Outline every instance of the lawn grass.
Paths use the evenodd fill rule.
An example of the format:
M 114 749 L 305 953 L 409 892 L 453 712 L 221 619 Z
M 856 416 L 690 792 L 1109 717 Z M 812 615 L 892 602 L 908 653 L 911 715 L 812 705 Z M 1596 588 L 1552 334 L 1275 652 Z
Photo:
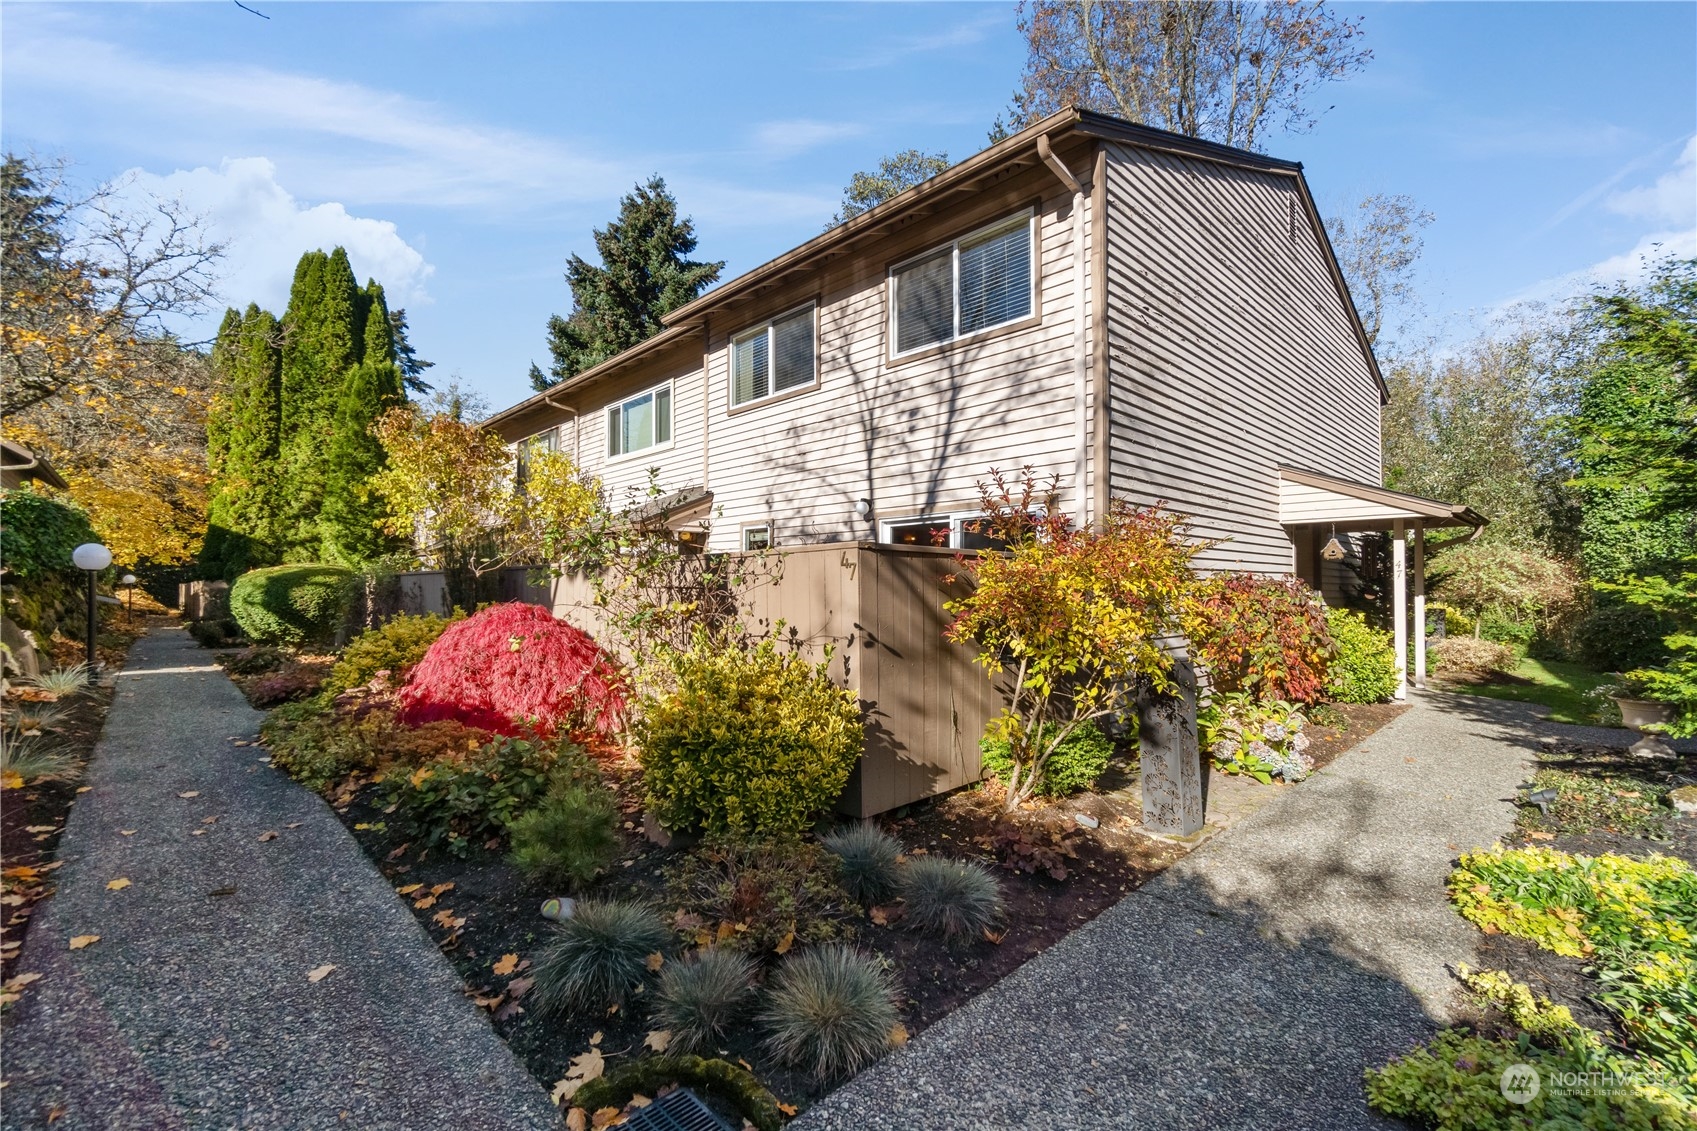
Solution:
M 1610 673 L 1598 672 L 1574 663 L 1526 658 L 1522 660 L 1508 677 L 1497 677 L 1495 681 L 1477 683 L 1456 681 L 1450 690 L 1492 698 L 1537 703 L 1551 708 L 1550 721 L 1593 726 L 1599 722 L 1585 698 L 1588 692 L 1615 679 Z

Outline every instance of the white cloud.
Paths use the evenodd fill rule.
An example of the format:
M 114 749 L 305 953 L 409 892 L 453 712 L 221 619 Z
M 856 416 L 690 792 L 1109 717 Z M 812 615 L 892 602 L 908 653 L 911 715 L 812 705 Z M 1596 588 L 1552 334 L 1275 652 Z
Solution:
M 212 234 L 230 246 L 221 268 L 219 289 L 229 305 L 243 306 L 252 301 L 280 313 L 286 301 L 297 260 L 307 251 L 344 246 L 357 277 L 381 282 L 391 305 L 417 305 L 431 301 L 425 286 L 435 268 L 399 234 L 393 221 L 351 215 L 342 203 L 304 204 L 278 183 L 275 166 L 267 157 L 226 158 L 217 169 L 202 167 L 161 175 L 135 170 L 125 176 L 126 192 L 142 192 L 165 198 L 177 198 L 205 217 Z
M 752 138 L 754 145 L 768 157 L 782 159 L 843 139 L 860 136 L 866 133 L 866 126 L 857 123 L 820 121 L 812 119 L 791 119 L 765 122 L 754 127 Z
M 1691 226 L 1697 223 L 1697 135 L 1693 135 L 1686 143 L 1673 168 L 1664 173 L 1652 184 L 1614 193 L 1606 200 L 1606 206 L 1612 211 L 1625 216 L 1661 224 Z
M 997 28 L 1013 28 L 1012 13 L 1004 9 L 981 16 L 975 20 L 963 22 L 934 33 L 897 37 L 862 55 L 841 58 L 826 67 L 830 70 L 862 70 L 882 68 L 902 61 L 915 55 L 976 45 Z

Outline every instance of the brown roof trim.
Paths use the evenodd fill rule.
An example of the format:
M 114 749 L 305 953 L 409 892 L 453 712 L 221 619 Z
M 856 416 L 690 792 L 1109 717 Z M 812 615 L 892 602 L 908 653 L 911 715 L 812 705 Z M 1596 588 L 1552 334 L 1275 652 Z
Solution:
M 0 470 L 22 472 L 21 478 L 25 480 L 39 480 L 56 489 L 67 490 L 69 485 L 44 457 L 39 456 L 31 449 L 13 441 L 0 441 L 0 449 L 4 454 L 0 459 Z
M 480 422 L 483 427 L 496 428 L 531 409 L 545 406 L 556 407 L 548 398 L 594 382 L 611 375 L 652 354 L 689 336 L 687 328 L 677 327 L 666 329 L 610 358 L 493 415 Z
M 1071 105 L 777 257 L 722 284 L 662 317 L 667 329 L 603 363 L 499 413 L 483 423 L 496 427 L 527 410 L 546 404 L 548 396 L 597 380 L 677 339 L 717 307 L 776 285 L 784 276 L 841 253 L 861 237 L 884 235 L 910 212 L 973 188 L 980 182 L 1043 161 L 1036 147 L 1040 138 L 1052 144 L 1068 133 L 1097 140 L 1108 140 L 1252 171 L 1294 177 L 1306 214 L 1321 244 L 1333 282 L 1350 316 L 1352 328 L 1380 392 L 1381 403 L 1388 403 L 1388 389 L 1299 163 L 1132 123 Z
M 1468 525 L 1476 529 L 1485 526 L 1489 520 L 1469 507 L 1396 491 L 1307 469 L 1279 465 L 1277 469 L 1283 479 L 1303 485 L 1331 491 L 1364 501 L 1413 512 L 1447 525 Z

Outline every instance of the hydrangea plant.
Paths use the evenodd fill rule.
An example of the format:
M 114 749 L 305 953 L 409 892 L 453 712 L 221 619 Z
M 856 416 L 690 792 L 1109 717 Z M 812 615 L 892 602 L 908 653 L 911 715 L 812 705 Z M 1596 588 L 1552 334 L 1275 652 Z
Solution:
M 1249 693 L 1215 693 L 1210 704 L 1199 715 L 1198 722 L 1203 742 L 1217 768 L 1228 774 L 1246 774 L 1267 785 L 1276 778 L 1290 784 L 1304 779 L 1313 769 L 1313 760 L 1305 753 L 1311 743 L 1304 731 L 1308 720 L 1298 705 L 1280 700 L 1257 702 Z

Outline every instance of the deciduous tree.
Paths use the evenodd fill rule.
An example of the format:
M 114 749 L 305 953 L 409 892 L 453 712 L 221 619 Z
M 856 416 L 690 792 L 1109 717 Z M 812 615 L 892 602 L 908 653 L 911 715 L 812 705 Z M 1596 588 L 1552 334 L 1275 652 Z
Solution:
M 1020 27 L 1029 47 L 1025 72 L 1011 112 L 1015 129 L 1071 103 L 1139 123 L 1246 149 L 1261 149 L 1269 126 L 1277 124 L 1292 132 L 1310 128 L 1322 110 L 1314 105 L 1316 88 L 1361 70 L 1372 56 L 1362 42 L 1361 19 L 1340 16 L 1320 0 L 1277 0 L 1263 4 L 1241 0 L 1169 0 L 1163 3 L 1124 3 L 1095 0 L 1036 0 L 1021 7 Z
M 916 149 L 908 149 L 881 159 L 876 170 L 856 172 L 845 188 L 841 207 L 827 227 L 833 227 L 948 169 L 951 165 L 946 152 L 929 153 Z
M 1366 196 L 1351 210 L 1333 216 L 1327 220 L 1327 230 L 1370 344 L 1378 345 L 1388 320 L 1414 302 L 1413 269 L 1423 249 L 1422 231 L 1434 220 L 1433 214 L 1418 207 L 1411 196 L 1376 193 Z

